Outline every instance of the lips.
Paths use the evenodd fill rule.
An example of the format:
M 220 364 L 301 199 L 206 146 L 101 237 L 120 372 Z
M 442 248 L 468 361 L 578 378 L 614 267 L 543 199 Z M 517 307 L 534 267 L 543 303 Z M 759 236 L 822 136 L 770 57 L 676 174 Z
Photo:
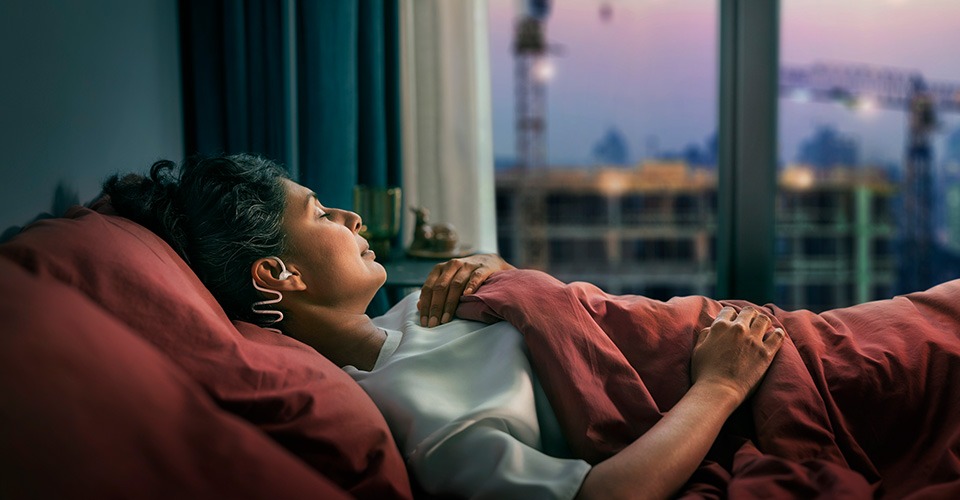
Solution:
M 361 256 L 365 256 L 370 253 L 372 253 L 370 249 L 370 246 L 367 240 L 363 239 L 361 239 L 362 243 L 361 244 L 362 251 L 360 253 Z

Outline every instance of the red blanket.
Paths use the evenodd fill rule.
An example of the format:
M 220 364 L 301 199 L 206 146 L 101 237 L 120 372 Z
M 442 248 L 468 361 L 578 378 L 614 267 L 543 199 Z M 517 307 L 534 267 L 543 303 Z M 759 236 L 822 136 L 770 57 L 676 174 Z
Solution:
M 806 311 L 785 311 L 769 304 L 763 308 L 789 335 L 756 393 L 730 418 L 707 458 L 681 493 L 692 497 L 890 497 L 960 498 L 960 283 L 959 279 L 919 293 L 816 314 Z M 718 301 L 698 296 L 680 297 L 664 302 L 637 296 L 612 296 L 587 283 L 565 284 L 537 271 L 515 270 L 495 274 L 472 296 L 465 297 L 458 311 L 459 317 L 490 322 L 507 319 L 524 334 L 533 364 L 543 383 L 573 451 L 593 464 L 617 452 L 646 431 L 681 398 L 690 386 L 689 364 L 696 333 L 708 326 L 724 304 L 740 309 L 746 302 Z

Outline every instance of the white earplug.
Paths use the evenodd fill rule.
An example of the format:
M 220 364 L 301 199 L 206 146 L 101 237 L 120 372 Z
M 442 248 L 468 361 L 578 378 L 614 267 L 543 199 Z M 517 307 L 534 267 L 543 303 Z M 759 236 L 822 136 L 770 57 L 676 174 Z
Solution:
M 281 272 L 278 276 L 278 280 L 284 280 L 294 275 L 286 269 L 285 265 L 281 259 L 277 257 L 269 257 L 277 261 L 281 268 Z

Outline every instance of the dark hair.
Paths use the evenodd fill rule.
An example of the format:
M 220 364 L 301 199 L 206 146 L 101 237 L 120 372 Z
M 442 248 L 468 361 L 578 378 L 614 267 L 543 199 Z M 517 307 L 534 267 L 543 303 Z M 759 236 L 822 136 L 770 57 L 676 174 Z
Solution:
M 178 169 L 174 162 L 162 160 L 152 164 L 149 177 L 133 174 L 112 176 L 102 186 L 117 213 L 148 228 L 166 240 L 190 266 L 230 316 L 234 318 L 264 324 L 262 315 L 253 314 L 249 306 L 261 297 L 251 284 L 250 266 L 256 259 L 285 253 L 285 239 L 282 227 L 282 217 L 285 205 L 285 192 L 282 180 L 288 178 L 284 169 L 275 162 L 255 155 L 240 154 L 229 156 L 187 159 Z

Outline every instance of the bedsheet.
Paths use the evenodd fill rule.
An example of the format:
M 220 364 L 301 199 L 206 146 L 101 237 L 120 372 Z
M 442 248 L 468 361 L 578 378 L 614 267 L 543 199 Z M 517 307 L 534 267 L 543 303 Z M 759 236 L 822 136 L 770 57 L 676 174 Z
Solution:
M 805 310 L 787 311 L 770 304 L 760 308 L 789 334 L 758 390 L 730 418 L 706 458 L 678 496 L 699 498 L 752 497 L 907 498 L 960 498 L 960 283 L 958 279 L 918 293 L 816 314 Z M 523 333 L 534 366 L 543 383 L 573 451 L 593 464 L 617 452 L 653 426 L 683 395 L 690 386 L 690 358 L 697 333 L 709 325 L 724 304 L 742 308 L 746 301 L 719 301 L 700 296 L 678 297 L 665 302 L 638 296 L 612 296 L 585 282 L 565 284 L 539 271 L 513 270 L 494 274 L 474 295 L 464 297 L 456 314 L 462 318 L 490 322 L 507 319 Z

